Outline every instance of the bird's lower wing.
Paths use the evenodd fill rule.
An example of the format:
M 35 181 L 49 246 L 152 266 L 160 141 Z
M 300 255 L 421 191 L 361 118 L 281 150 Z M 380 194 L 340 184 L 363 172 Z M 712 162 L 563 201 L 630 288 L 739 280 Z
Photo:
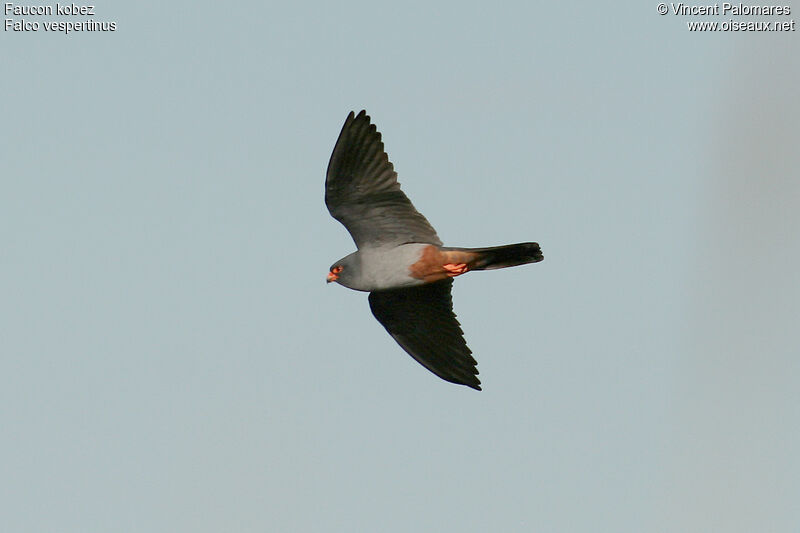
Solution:
M 452 279 L 409 288 L 370 292 L 369 301 L 372 313 L 407 353 L 432 372 L 444 380 L 481 390 L 476 361 L 472 356 L 463 336 L 463 332 L 453 311 L 451 293 Z

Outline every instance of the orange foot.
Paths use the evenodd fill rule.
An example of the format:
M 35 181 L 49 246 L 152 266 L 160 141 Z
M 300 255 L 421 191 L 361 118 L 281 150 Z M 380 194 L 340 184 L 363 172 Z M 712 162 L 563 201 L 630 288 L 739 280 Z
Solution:
M 466 273 L 468 269 L 467 265 L 463 263 L 457 264 L 444 264 L 443 267 L 449 277 L 454 277 Z

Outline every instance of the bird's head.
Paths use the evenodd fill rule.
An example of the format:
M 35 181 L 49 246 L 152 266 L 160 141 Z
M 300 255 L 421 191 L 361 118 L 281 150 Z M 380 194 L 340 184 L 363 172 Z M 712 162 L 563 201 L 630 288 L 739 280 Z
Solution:
M 336 262 L 331 266 L 327 275 L 327 283 L 336 282 L 348 288 L 355 288 L 352 286 L 357 284 L 361 267 L 360 257 L 357 251 Z
M 339 264 L 331 266 L 327 277 L 327 283 L 339 281 L 339 276 L 342 272 L 344 267 Z

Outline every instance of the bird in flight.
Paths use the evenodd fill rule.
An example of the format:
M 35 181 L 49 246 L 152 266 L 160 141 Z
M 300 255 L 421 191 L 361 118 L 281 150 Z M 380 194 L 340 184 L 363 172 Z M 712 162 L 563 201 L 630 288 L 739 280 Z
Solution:
M 454 278 L 472 270 L 492 270 L 542 261 L 543 257 L 538 243 L 531 242 L 484 248 L 445 247 L 426 218 L 418 212 L 401 189 L 379 133 L 364 109 L 357 116 L 351 111 L 346 119 L 329 161 L 326 178 L 325 201 L 330 214 L 346 227 L 358 249 L 330 266 L 327 280 L 355 290 L 369 292 L 369 305 L 374 316 L 405 351 L 426 368 L 444 380 L 481 390 L 476 361 L 472 356 L 452 308 L 451 290 Z

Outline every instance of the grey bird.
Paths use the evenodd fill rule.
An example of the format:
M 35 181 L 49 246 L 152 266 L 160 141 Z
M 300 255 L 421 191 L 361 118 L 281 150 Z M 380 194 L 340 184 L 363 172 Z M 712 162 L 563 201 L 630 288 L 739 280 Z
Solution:
M 471 354 L 453 310 L 451 292 L 453 278 L 472 270 L 490 270 L 543 261 L 539 244 L 532 242 L 485 248 L 464 248 L 444 247 L 435 230 L 424 216 L 418 212 L 401 189 L 379 133 L 363 109 L 356 117 L 351 111 L 346 119 L 329 161 L 326 179 L 325 201 L 330 214 L 346 227 L 358 249 L 330 266 L 327 280 L 355 290 L 369 292 L 369 305 L 374 316 L 405 351 L 426 368 L 444 380 L 481 390 L 476 361 Z

